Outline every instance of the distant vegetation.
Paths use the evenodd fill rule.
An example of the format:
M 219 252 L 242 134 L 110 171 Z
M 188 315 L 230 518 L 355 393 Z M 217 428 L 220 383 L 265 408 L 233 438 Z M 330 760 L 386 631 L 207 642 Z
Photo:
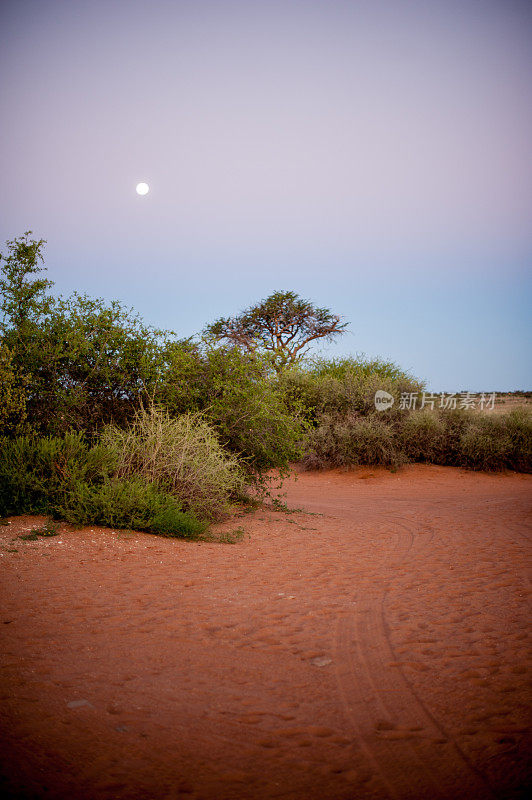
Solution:
M 64 298 L 51 295 L 52 282 L 43 277 L 43 241 L 32 240 L 30 232 L 7 243 L 7 253 L 1 257 L 0 384 L 0 515 L 37 512 L 81 524 L 104 524 L 192 538 L 203 536 L 210 522 L 224 518 L 235 504 L 269 490 L 273 476 L 286 477 L 295 460 L 310 468 L 380 464 L 393 468 L 414 460 L 486 470 L 531 470 L 532 424 L 527 408 L 495 415 L 459 409 L 409 410 L 401 408 L 401 395 L 422 392 L 424 384 L 392 362 L 360 356 L 338 359 L 311 359 L 306 351 L 312 341 L 340 336 L 345 327 L 338 316 L 289 292 L 278 292 L 234 318 L 219 320 L 208 327 L 201 338 L 184 340 L 148 325 L 123 305 L 77 294 Z M 375 391 L 384 390 L 395 399 L 388 411 L 375 410 Z

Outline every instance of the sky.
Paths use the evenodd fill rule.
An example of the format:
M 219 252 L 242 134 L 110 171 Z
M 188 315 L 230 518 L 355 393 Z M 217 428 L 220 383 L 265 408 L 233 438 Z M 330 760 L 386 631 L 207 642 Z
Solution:
M 532 4 L 523 0 L 74 0 L 4 0 L 0 5 L 0 133 L 0 245 L 28 230 L 46 241 L 46 266 L 57 293 L 81 292 L 133 306 L 146 322 L 190 337 L 219 317 L 234 315 L 277 290 L 290 290 L 340 315 L 349 325 L 346 335 L 316 351 L 331 358 L 360 353 L 394 361 L 424 380 L 432 391 L 505 391 L 532 388 L 530 309 L 532 294 Z M 142 198 L 134 190 L 140 180 L 148 183 L 151 191 Z

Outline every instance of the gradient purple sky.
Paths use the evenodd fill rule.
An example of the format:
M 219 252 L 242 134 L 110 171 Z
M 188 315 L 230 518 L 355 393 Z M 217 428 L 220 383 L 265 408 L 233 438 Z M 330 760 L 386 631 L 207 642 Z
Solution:
M 291 289 L 350 320 L 350 333 L 324 351 L 332 356 L 358 352 L 393 359 L 427 381 L 433 391 L 532 389 L 529 311 L 532 294 L 532 3 L 509 0 L 307 0 L 148 0 L 5 0 L 0 5 L 0 110 L 2 141 L 0 168 L 0 242 L 30 230 L 47 240 L 46 264 L 58 292 L 78 291 L 126 302 L 153 324 L 190 336 L 219 316 L 233 314 L 277 289 Z M 151 184 L 146 198 L 134 194 L 138 180 Z

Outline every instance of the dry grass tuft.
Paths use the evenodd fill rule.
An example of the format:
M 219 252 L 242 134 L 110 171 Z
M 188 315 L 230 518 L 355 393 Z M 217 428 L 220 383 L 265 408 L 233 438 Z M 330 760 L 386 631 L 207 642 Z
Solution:
M 243 473 L 236 456 L 229 455 L 220 445 L 216 433 L 206 420 L 199 413 L 187 413 L 173 419 L 164 409 L 152 407 L 138 411 L 130 427 L 124 430 L 114 426 L 106 427 L 101 441 L 114 450 L 118 457 L 117 477 L 124 478 L 138 476 L 174 495 L 201 518 L 215 520 L 223 517 L 227 509 L 228 498 L 242 490 L 244 485 Z

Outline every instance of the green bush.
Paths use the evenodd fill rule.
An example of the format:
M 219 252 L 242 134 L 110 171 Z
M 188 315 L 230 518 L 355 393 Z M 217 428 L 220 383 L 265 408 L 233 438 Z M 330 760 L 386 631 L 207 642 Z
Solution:
M 508 464 L 508 455 L 511 444 L 509 437 L 504 435 L 504 426 L 498 423 L 494 424 L 492 419 L 478 420 L 468 428 L 461 438 L 461 456 L 460 461 L 461 465 L 476 470 L 493 471 L 505 469 Z
M 506 414 L 492 415 L 472 414 L 469 425 L 462 435 L 460 440 L 461 454 L 461 464 L 471 469 L 490 471 L 494 470 L 513 469 L 525 472 L 532 472 L 532 415 L 525 409 L 516 409 Z
M 426 409 L 413 412 L 404 417 L 396 426 L 396 443 L 398 448 L 404 455 L 407 460 L 414 461 L 425 461 L 437 463 L 441 463 L 445 453 L 447 444 L 446 429 L 445 423 L 438 414 Z
M 517 408 L 504 415 L 506 427 L 506 434 L 511 443 L 509 450 L 509 467 L 517 471 L 526 472 L 532 472 L 532 413 L 529 408 Z
M 192 411 L 201 411 L 204 417 L 217 431 L 224 448 L 240 458 L 249 480 L 261 481 L 269 470 L 278 470 L 281 475 L 289 474 L 291 462 L 301 458 L 301 443 L 305 434 L 305 425 L 295 404 L 287 406 L 285 395 L 271 374 L 271 369 L 267 361 L 233 347 L 213 346 L 207 343 L 200 345 L 182 344 L 169 347 L 166 358 L 168 365 L 166 376 L 158 391 L 157 399 L 173 416 Z
M 21 435 L 28 429 L 26 406 L 26 389 L 27 381 L 14 366 L 12 351 L 0 340 L 0 436 L 14 436 Z
M 7 254 L 0 254 L 0 350 L 7 347 L 15 382 L 10 388 L 8 400 L 24 408 L 31 428 L 43 435 L 61 436 L 74 428 L 92 434 L 108 423 L 126 424 L 135 409 L 151 395 L 162 369 L 165 347 L 170 334 L 144 324 L 140 317 L 117 301 L 108 302 L 75 293 L 68 297 L 53 297 L 49 292 L 54 283 L 42 277 L 44 240 L 32 240 L 29 232 L 7 243 Z M 4 377 L 2 363 L 5 359 L 0 351 L 0 380 Z M 18 435 L 21 431 L 9 429 L 3 434 Z M 14 386 L 22 397 L 14 396 Z M 2 421 L 0 412 L 0 433 L 2 433 Z M 0 402 L 3 391 L 0 383 Z
M 354 375 L 365 376 L 376 376 L 382 379 L 398 382 L 410 382 L 421 388 L 422 384 L 409 373 L 393 362 L 377 358 L 368 358 L 363 354 L 358 354 L 354 356 L 333 359 L 315 358 L 308 362 L 307 371 L 312 377 L 319 378 L 326 376 L 334 378 L 341 381 Z
M 461 409 L 447 410 L 423 410 L 404 413 L 398 417 L 376 414 L 365 416 L 353 414 L 324 414 L 310 436 L 303 464 L 306 468 L 345 467 L 367 464 L 397 465 L 411 460 L 488 471 L 511 469 L 524 472 L 532 472 L 532 414 L 526 409 L 516 409 L 506 414 L 494 415 Z
M 115 300 L 110 303 L 74 294 L 67 299 L 61 298 L 55 300 L 18 357 L 29 380 L 27 391 L 27 405 L 29 420 L 38 432 L 60 436 L 73 429 L 82 430 L 91 435 L 109 423 L 125 425 L 142 402 L 146 401 L 155 384 L 160 369 L 162 332 L 144 325 L 140 319 Z
M 92 485 L 79 481 L 74 482 L 64 500 L 54 506 L 53 511 L 59 517 L 71 523 L 83 525 L 90 524 L 149 531 L 166 536 L 180 536 L 186 538 L 197 538 L 207 529 L 207 523 L 199 520 L 190 512 L 182 511 L 180 502 L 175 498 L 165 493 L 159 487 L 135 476 L 127 480 L 107 479 L 97 485 Z
M 208 523 L 202 520 L 197 519 L 191 512 L 185 512 L 172 507 L 166 507 L 157 513 L 150 522 L 150 531 L 166 537 L 177 536 L 183 538 L 196 539 L 201 537 L 207 529 Z
M 102 443 L 115 453 L 117 461 L 117 477 L 124 479 L 139 477 L 147 483 L 157 485 L 162 491 L 175 495 L 187 507 L 203 518 L 214 520 L 223 517 L 227 510 L 228 499 L 244 489 L 244 477 L 238 459 L 223 450 L 213 429 L 199 414 L 183 414 L 173 419 L 167 411 L 151 407 L 137 412 L 134 421 L 126 430 L 111 425 L 102 432 Z
M 115 454 L 112 449 L 102 445 L 88 446 L 82 434 L 74 433 L 61 438 L 28 436 L 15 439 L 3 438 L 0 443 L 0 516 L 25 513 L 42 513 L 77 524 L 96 524 L 150 531 L 168 536 L 172 534 L 196 539 L 206 528 L 208 523 L 197 519 L 193 513 L 183 511 L 179 499 L 165 492 L 159 487 L 138 476 L 125 480 L 117 479 L 114 475 L 117 463 Z
M 420 461 L 487 471 L 510 469 L 525 472 L 531 471 L 532 461 L 532 416 L 527 409 L 519 408 L 505 414 L 489 414 L 462 409 L 440 410 L 435 411 L 425 410 L 411 412 L 396 425 L 396 444 L 410 461 Z
M 442 437 L 442 449 L 437 461 L 440 465 L 459 466 L 464 466 L 462 451 L 462 438 L 469 429 L 472 421 L 472 411 L 456 408 L 458 409 L 438 409 L 437 413 L 444 426 Z
M 341 416 L 324 415 L 316 429 L 309 435 L 308 450 L 303 461 L 303 466 L 308 469 L 332 467 L 350 467 L 360 465 L 377 465 L 396 466 L 403 462 L 402 454 L 395 447 L 393 430 L 389 423 L 375 417 L 362 417 L 351 414 Z
M 396 424 L 396 444 L 410 461 L 420 461 L 487 471 L 510 469 L 526 472 L 531 471 L 532 457 L 532 416 L 527 409 L 519 408 L 505 414 L 489 414 L 462 409 L 440 410 L 435 411 L 425 410 L 411 412 Z
M 62 438 L 50 437 L 25 436 L 14 439 L 3 438 L 0 448 L 0 515 L 33 512 L 47 512 L 63 500 L 74 483 L 99 484 L 112 475 L 116 465 L 116 459 L 112 451 L 100 445 L 89 446 L 82 433 L 71 433 Z
M 386 419 L 398 418 L 405 413 L 399 410 L 401 392 L 418 392 L 423 387 L 421 383 L 392 363 L 378 360 L 369 360 L 359 357 L 336 360 L 320 360 L 304 366 L 284 372 L 278 377 L 279 386 L 290 408 L 302 409 L 305 419 L 312 425 L 318 424 L 323 414 L 341 415 L 351 413 L 366 415 L 378 413 L 375 408 L 375 392 L 380 389 L 390 393 L 396 399 L 392 409 L 386 412 Z

